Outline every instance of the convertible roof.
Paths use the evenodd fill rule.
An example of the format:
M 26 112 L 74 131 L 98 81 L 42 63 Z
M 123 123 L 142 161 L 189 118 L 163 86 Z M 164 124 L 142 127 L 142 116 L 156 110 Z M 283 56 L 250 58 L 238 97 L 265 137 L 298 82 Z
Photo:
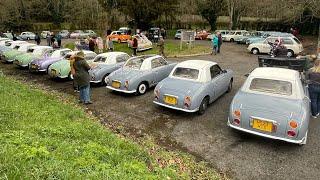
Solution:
M 210 65 L 214 65 L 218 64 L 216 62 L 201 60 L 186 60 L 188 61 L 184 61 L 178 64 L 179 67 L 186 67 L 190 68 L 201 69 L 206 67 Z
M 293 81 L 299 78 L 299 72 L 295 70 L 281 68 L 269 67 L 260 67 L 258 68 L 257 68 L 250 73 L 250 76 L 254 77 L 258 77 L 274 79 L 281 80 L 291 80 Z

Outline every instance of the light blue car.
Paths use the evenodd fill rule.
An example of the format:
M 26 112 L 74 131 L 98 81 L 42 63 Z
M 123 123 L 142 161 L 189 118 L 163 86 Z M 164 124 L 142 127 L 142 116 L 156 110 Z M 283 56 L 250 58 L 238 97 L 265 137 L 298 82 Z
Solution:
M 228 69 L 229 70 L 222 70 L 217 63 L 209 61 L 197 60 L 190 60 L 177 64 L 168 77 L 162 81 L 155 87 L 154 94 L 155 98 L 153 102 L 158 105 L 173 109 L 191 113 L 193 112 L 197 112 L 200 114 L 204 114 L 205 111 L 210 103 L 212 103 L 218 98 L 226 92 L 230 92 L 232 88 L 233 78 L 233 71 Z
M 134 93 L 140 95 L 145 94 L 148 89 L 152 87 L 157 85 L 157 84 L 168 76 L 176 64 L 177 63 L 168 63 L 162 56 L 156 55 L 145 55 L 129 58 L 122 68 L 115 71 L 110 74 L 106 79 L 107 88 L 111 90 L 126 93 Z
M 232 128 L 241 131 L 260 136 L 273 139 L 286 141 L 287 142 L 301 144 L 301 145 L 306 144 L 307 138 L 310 114 L 310 101 L 307 88 L 303 85 L 298 71 L 283 68 L 265 67 L 260 67 L 251 72 L 244 84 L 234 97 L 230 106 L 229 118 L 227 124 Z

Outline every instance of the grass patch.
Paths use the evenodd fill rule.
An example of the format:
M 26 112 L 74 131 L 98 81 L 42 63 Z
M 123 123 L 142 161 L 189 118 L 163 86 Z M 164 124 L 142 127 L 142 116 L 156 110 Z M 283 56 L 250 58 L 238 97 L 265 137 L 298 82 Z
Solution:
M 164 51 L 166 56 L 171 57 L 173 57 L 185 55 L 191 55 L 196 54 L 209 53 L 212 51 L 210 46 L 204 45 L 196 45 L 190 49 L 189 49 L 187 44 L 184 43 L 183 46 L 182 50 L 180 50 L 180 45 L 177 40 L 176 42 L 171 41 L 167 41 L 165 44 L 165 49 Z M 132 49 L 128 47 L 126 43 L 116 43 L 115 41 L 114 46 L 114 51 L 118 51 L 128 53 L 130 56 L 133 52 Z M 155 44 L 154 44 L 152 49 L 141 52 L 138 52 L 138 55 L 153 54 L 159 54 L 159 47 Z M 64 46 L 65 48 L 74 49 L 75 46 L 74 43 L 69 43 Z M 98 52 L 97 48 L 95 52 Z M 106 52 L 106 50 L 103 51 Z
M 168 152 L 157 146 L 156 147 L 151 139 L 138 144 L 114 134 L 99 123 L 88 117 L 84 111 L 75 105 L 76 100 L 70 97 L 64 98 L 64 102 L 59 100 L 58 95 L 54 95 L 35 89 L 4 76 L 0 76 L 0 163 L 0 179 L 195 179 L 218 179 L 219 177 L 212 169 L 208 168 L 205 163 L 197 163 L 194 158 L 186 154 L 178 152 Z

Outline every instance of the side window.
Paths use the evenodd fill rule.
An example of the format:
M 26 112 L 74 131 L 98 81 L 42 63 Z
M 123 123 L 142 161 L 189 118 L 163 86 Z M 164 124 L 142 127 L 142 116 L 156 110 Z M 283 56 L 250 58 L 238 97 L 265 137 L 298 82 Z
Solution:
M 291 39 L 284 39 L 283 43 L 288 45 L 292 45 L 293 43 Z
M 163 66 L 162 65 L 160 61 L 162 60 L 159 58 L 155 58 L 157 59 L 153 59 L 151 62 L 152 69 L 159 67 Z
M 218 76 L 221 72 L 222 71 L 220 67 L 217 65 L 213 65 L 210 69 L 211 79 L 213 79 Z
M 117 32 L 118 35 L 121 35 L 121 32 Z
M 241 35 L 241 32 L 236 32 L 236 35 Z
M 162 58 L 159 58 L 159 60 L 162 66 L 165 65 L 167 65 L 167 61 Z

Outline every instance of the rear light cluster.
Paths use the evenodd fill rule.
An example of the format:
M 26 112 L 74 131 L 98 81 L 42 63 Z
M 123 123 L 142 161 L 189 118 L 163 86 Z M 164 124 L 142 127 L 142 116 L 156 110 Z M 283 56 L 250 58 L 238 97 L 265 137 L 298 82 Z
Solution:
M 158 89 L 155 89 L 154 92 L 154 96 L 155 100 L 159 100 L 160 92 Z
M 126 89 L 127 91 L 129 88 L 129 82 L 130 81 L 126 80 L 124 86 Z
M 184 99 L 184 108 L 185 108 L 189 109 L 191 106 L 191 97 L 190 96 L 186 96 Z
M 240 110 L 235 110 L 233 113 L 234 116 L 233 123 L 234 124 L 239 126 L 241 122 L 240 116 L 241 118 L 241 114 Z
M 289 128 L 290 128 L 287 132 L 287 136 L 290 137 L 295 137 L 297 134 L 296 130 L 298 127 L 298 123 L 294 120 L 290 120 L 289 123 Z

